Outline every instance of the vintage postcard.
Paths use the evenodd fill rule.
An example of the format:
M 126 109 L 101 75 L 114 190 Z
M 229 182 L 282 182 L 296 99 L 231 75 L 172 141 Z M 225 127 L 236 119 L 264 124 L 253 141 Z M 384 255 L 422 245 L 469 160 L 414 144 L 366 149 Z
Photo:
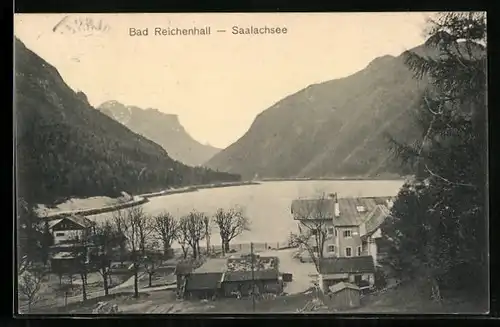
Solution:
M 489 280 L 487 158 L 487 67 L 486 14 L 482 12 L 379 12 L 363 13 L 16 14 L 14 18 L 14 112 L 16 159 L 17 314 L 235 314 L 308 313 L 361 314 L 489 313 Z

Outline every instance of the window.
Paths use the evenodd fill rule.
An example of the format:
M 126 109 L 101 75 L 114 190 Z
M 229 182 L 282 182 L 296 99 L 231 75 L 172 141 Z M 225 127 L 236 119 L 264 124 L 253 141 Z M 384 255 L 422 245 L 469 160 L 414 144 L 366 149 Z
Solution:
M 351 257 L 352 255 L 352 248 L 350 247 L 346 247 L 345 252 L 346 257 Z
M 334 234 L 334 228 L 333 227 L 329 227 L 328 230 L 328 234 Z
M 357 249 L 357 256 L 361 256 L 362 249 L 361 246 L 358 246 Z
M 334 253 L 335 251 L 335 245 L 328 245 L 328 252 L 330 252 Z
M 66 235 L 62 232 L 59 232 L 54 235 L 56 236 L 62 236 Z
M 343 233 L 344 238 L 348 238 L 352 236 L 351 231 L 352 230 L 345 230 Z
M 339 236 L 338 235 L 336 227 L 334 233 L 335 233 L 335 237 Z
M 318 253 L 319 251 L 318 252 L 318 247 L 316 246 L 313 247 L 313 252 Z

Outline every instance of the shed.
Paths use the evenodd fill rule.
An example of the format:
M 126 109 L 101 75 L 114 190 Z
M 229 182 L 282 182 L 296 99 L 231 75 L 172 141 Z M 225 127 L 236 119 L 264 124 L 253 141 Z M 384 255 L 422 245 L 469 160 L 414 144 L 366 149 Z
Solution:
M 360 297 L 361 293 L 359 287 L 355 285 L 350 283 L 341 282 L 336 284 L 329 287 L 329 292 L 327 295 L 328 301 L 331 306 L 337 309 L 345 309 L 359 307 L 360 305 Z
M 184 294 L 187 298 L 195 297 L 203 299 L 207 299 L 212 297 L 218 294 L 221 286 L 221 282 L 223 277 L 223 273 L 217 272 L 207 272 L 203 273 L 193 273 L 187 276 L 185 283 Z

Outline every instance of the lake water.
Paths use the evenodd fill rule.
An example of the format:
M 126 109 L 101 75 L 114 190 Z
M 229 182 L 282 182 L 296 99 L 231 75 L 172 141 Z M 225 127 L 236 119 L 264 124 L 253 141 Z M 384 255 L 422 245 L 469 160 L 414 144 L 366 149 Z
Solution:
M 259 185 L 247 185 L 221 188 L 203 189 L 195 192 L 175 194 L 161 197 L 151 198 L 149 202 L 142 206 L 147 214 L 156 214 L 166 210 L 178 218 L 194 210 L 212 215 L 216 212 L 217 208 L 224 208 L 228 209 L 234 206 L 241 206 L 251 221 L 251 231 L 245 232 L 234 240 L 233 243 L 268 242 L 284 242 L 288 239 L 289 233 L 297 230 L 297 224 L 293 219 L 290 211 L 291 203 L 294 199 L 319 197 L 322 193 L 330 193 L 337 192 L 339 197 L 384 196 L 395 196 L 404 182 L 403 180 L 341 181 L 289 181 L 263 182 Z M 211 244 L 217 245 L 221 242 L 216 229 L 211 237 Z M 101 220 L 112 215 L 108 213 L 88 217 L 95 220 Z

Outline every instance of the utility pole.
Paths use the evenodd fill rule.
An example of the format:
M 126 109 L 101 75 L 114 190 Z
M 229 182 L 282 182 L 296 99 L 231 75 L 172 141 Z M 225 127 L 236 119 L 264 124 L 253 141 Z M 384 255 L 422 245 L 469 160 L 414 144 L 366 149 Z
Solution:
M 255 298 L 254 294 L 255 290 L 254 273 L 254 254 L 253 241 L 250 245 L 251 247 L 251 264 L 252 282 L 252 307 L 254 313 L 255 311 Z

